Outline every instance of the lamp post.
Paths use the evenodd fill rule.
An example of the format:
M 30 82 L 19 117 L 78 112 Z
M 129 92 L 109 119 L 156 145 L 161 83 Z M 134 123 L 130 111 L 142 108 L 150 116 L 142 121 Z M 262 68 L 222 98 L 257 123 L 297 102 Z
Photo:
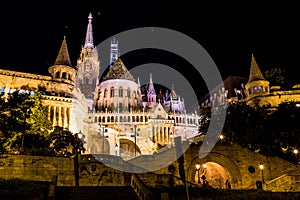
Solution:
M 196 170 L 198 174 L 198 184 L 200 184 L 200 164 L 196 164 L 195 168 L 196 166 Z
M 105 142 L 104 144 L 105 137 L 105 134 L 104 133 L 108 130 L 104 128 L 108 127 L 106 126 L 108 125 L 102 126 L 100 123 L 100 127 L 102 128 L 102 148 L 101 153 L 104 154 L 104 146 Z
M 264 183 L 264 179 L 263 170 L 264 167 L 262 163 L 260 162 L 259 168 L 261 169 L 262 175 L 262 183 Z
M 136 129 L 137 125 L 134 125 L 134 136 L 135 140 L 134 141 L 135 145 L 134 149 L 135 147 L 135 154 L 134 154 L 136 158 L 136 136 L 137 138 Z
M 115 155 L 118 156 L 118 146 L 116 142 L 115 147 Z

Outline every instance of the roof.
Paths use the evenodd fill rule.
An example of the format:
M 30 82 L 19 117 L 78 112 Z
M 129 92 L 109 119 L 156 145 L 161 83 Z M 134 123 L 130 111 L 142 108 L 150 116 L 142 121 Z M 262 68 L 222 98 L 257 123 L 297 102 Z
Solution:
M 250 73 L 248 82 L 256 81 L 261 80 L 266 80 L 263 76 L 259 67 L 260 66 L 258 66 L 253 54 L 252 53 L 252 58 L 251 62 Z
M 66 38 L 65 35 L 60 49 L 57 57 L 55 61 L 54 65 L 61 65 L 72 66 L 71 63 L 69 55 L 66 41 Z
M 131 75 L 126 67 L 120 58 L 118 58 L 110 68 L 106 75 L 103 78 L 104 82 L 105 80 L 116 79 L 125 79 L 129 80 L 134 81 L 133 76 Z

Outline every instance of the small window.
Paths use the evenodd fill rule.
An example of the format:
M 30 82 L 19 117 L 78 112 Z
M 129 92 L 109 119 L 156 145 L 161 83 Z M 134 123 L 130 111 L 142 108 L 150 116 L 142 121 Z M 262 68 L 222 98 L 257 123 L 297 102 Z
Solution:
M 110 97 L 114 97 L 114 87 L 112 87 L 110 91 Z
M 123 97 L 123 88 L 121 88 L 123 87 L 119 88 L 119 97 Z
M 253 166 L 249 166 L 248 168 L 248 172 L 251 173 L 255 173 L 255 168 Z
M 55 74 L 55 78 L 60 78 L 60 72 L 58 70 Z
M 91 168 L 92 171 L 96 171 L 97 167 L 96 165 L 92 165 Z

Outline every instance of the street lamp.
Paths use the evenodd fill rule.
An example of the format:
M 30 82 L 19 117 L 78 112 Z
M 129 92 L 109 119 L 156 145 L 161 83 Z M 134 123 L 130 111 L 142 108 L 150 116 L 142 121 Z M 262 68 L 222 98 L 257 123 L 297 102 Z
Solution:
M 104 126 L 100 125 L 100 128 L 102 128 L 102 148 L 101 153 L 104 154 L 104 146 L 105 134 L 103 133 L 107 132 L 107 128 L 106 130 L 107 125 Z
M 224 139 L 224 135 L 221 134 L 219 137 L 222 141 Z
M 293 152 L 296 156 L 298 154 L 298 150 L 296 149 L 294 149 Z
M 196 164 L 196 167 L 195 165 L 198 175 L 198 182 L 200 185 L 200 164 Z
M 171 149 L 173 146 L 173 133 L 171 131 L 170 135 L 170 139 L 171 141 L 170 140 L 171 144 Z
M 263 169 L 264 167 L 262 163 L 260 162 L 259 168 L 261 169 L 262 175 L 262 183 L 264 183 Z
M 136 140 L 137 136 L 137 132 L 135 131 L 140 131 L 139 127 L 137 130 L 137 125 L 134 125 L 134 135 L 133 135 L 135 139 L 134 142 L 135 147 L 134 148 L 135 151 L 134 152 L 135 158 L 136 156 L 136 142 L 137 144 Z
M 117 157 L 118 153 L 118 146 L 116 142 L 115 147 L 115 154 Z

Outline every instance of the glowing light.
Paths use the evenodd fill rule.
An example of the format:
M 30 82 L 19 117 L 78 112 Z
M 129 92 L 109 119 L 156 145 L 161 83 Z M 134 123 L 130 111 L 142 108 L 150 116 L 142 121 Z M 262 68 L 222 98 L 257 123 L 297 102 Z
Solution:
M 298 154 L 298 150 L 296 149 L 294 149 L 293 152 L 294 154 Z
M 222 140 L 225 138 L 223 137 L 225 136 L 221 135 L 218 137 Z
M 195 166 L 198 171 L 200 168 L 200 164 L 196 164 L 196 166 Z
M 297 102 L 296 107 L 300 107 L 300 103 L 298 103 Z
M 204 162 L 203 167 L 205 170 L 207 167 L 207 166 Z
M 264 167 L 263 164 L 260 164 L 259 167 L 262 171 Z

